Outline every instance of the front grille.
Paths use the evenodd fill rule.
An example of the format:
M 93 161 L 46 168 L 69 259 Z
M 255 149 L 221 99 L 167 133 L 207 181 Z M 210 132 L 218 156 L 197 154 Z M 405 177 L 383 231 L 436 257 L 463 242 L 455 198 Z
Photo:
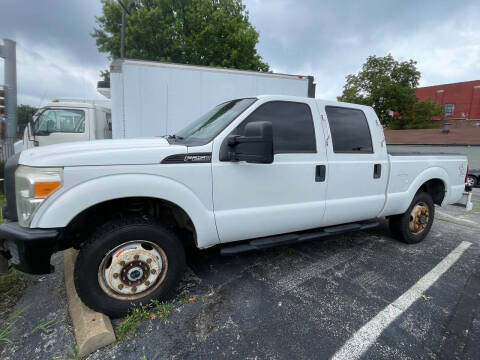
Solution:
M 20 152 L 8 159 L 5 165 L 4 172 L 4 190 L 6 198 L 6 204 L 3 208 L 3 217 L 9 220 L 13 221 L 17 221 L 17 213 L 15 191 L 15 172 L 18 166 L 19 156 L 20 158 Z

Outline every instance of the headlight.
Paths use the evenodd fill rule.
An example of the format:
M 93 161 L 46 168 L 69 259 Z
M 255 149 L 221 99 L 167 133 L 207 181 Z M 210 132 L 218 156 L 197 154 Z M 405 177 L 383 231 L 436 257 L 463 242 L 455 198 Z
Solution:
M 19 166 L 15 173 L 15 185 L 18 220 L 20 225 L 26 227 L 30 225 L 33 216 L 38 208 L 45 199 L 62 185 L 63 179 L 63 168 L 40 168 L 23 166 Z

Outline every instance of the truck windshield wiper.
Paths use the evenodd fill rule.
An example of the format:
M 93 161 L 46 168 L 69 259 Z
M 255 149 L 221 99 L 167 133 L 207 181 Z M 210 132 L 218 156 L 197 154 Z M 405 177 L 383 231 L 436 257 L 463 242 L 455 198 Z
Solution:
M 184 138 L 180 136 L 176 136 L 175 134 L 171 135 L 166 136 L 168 137 L 166 138 L 171 139 L 183 140 Z

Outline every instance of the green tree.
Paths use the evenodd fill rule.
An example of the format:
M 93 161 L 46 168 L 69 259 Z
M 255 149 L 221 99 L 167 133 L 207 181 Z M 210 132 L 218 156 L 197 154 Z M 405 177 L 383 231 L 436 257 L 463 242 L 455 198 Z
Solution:
M 126 14 L 126 58 L 222 67 L 261 71 L 268 71 L 269 67 L 257 53 L 258 33 L 249 22 L 248 13 L 240 0 L 138 0 L 132 3 L 130 14 Z M 115 0 L 102 0 L 103 16 L 96 17 L 97 27 L 92 34 L 100 51 L 108 53 L 111 58 L 118 58 L 120 53 L 121 7 Z
M 431 98 L 428 98 L 424 101 L 415 103 L 410 112 L 403 117 L 399 117 L 397 116 L 392 119 L 389 125 L 389 129 L 418 129 L 435 128 L 439 126 L 439 124 L 430 120 L 433 118 L 431 117 L 438 116 L 444 117 L 444 110 L 442 105 L 438 103 L 431 100 Z
M 419 103 L 415 93 L 420 77 L 420 73 L 416 67 L 416 62 L 412 60 L 402 62 L 396 61 L 391 54 L 384 57 L 369 56 L 361 71 L 356 74 L 351 74 L 346 77 L 346 82 L 342 95 L 336 98 L 340 101 L 368 105 L 374 108 L 382 124 L 399 128 L 418 128 L 431 127 L 431 117 L 444 114 L 440 106 L 440 112 L 438 104 L 430 100 Z M 393 112 L 394 116 L 389 115 Z
M 108 82 L 109 84 L 110 80 L 110 72 L 107 70 L 102 70 L 101 69 L 100 74 L 101 81 Z
M 17 124 L 19 131 L 20 136 L 23 132 L 23 130 L 28 122 L 38 109 L 29 105 L 26 105 L 22 104 L 17 106 Z

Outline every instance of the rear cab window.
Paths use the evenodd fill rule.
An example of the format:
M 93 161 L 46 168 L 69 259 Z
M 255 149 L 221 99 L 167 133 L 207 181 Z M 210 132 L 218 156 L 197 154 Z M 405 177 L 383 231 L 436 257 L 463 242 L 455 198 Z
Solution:
M 369 154 L 373 153 L 372 139 L 367 119 L 363 111 L 359 109 L 331 106 L 326 106 L 325 109 L 327 116 L 332 139 L 334 153 L 361 153 Z

